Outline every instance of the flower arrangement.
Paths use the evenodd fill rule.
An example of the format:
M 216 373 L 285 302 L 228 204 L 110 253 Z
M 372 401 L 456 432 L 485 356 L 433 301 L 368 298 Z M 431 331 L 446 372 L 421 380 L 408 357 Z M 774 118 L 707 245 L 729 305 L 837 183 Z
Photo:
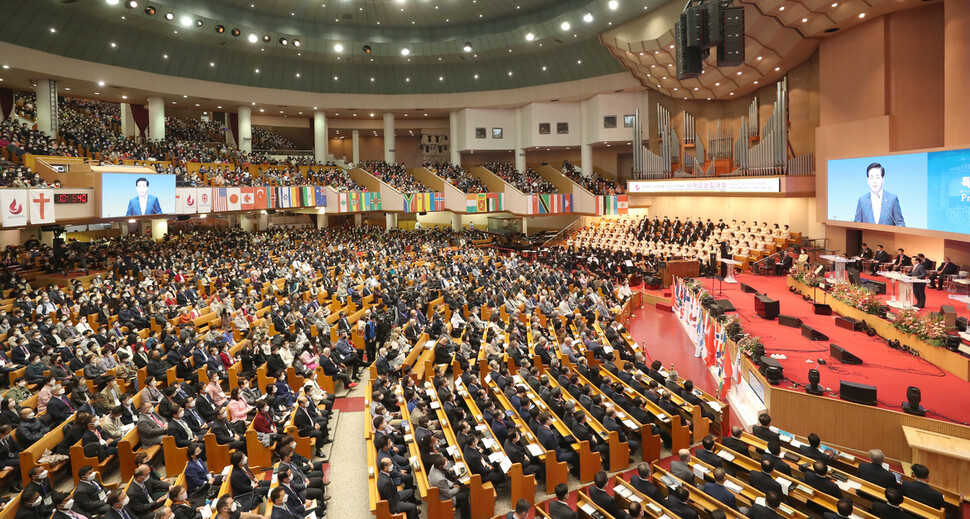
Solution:
M 810 287 L 820 287 L 824 279 L 823 275 L 816 274 L 815 271 L 814 265 L 805 264 L 801 264 L 794 268 L 793 267 L 792 277 L 798 281 Z
M 874 293 L 866 288 L 856 285 L 844 283 L 835 286 L 831 292 L 832 296 L 836 299 L 853 307 L 873 315 L 877 315 L 880 304 Z
M 739 351 L 748 357 L 752 357 L 759 348 L 763 351 L 763 346 L 761 342 L 760 337 L 748 335 L 745 335 L 741 340 L 736 342 Z
M 947 334 L 942 315 L 934 313 L 922 315 L 911 309 L 906 309 L 897 311 L 887 314 L 887 318 L 893 327 L 901 331 L 918 337 L 925 342 L 941 348 L 944 344 L 946 334 Z

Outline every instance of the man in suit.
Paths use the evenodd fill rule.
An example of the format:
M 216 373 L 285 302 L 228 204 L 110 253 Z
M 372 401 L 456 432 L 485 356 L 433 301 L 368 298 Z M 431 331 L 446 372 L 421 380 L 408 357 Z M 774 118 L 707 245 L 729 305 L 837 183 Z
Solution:
M 670 468 L 670 472 L 678 478 L 691 485 L 695 485 L 695 476 L 693 471 L 688 463 L 691 458 L 691 452 L 687 449 L 680 449 L 678 452 L 678 460 L 671 461 Z
M 89 517 L 101 516 L 108 512 L 109 507 L 106 502 L 107 490 L 102 486 L 98 480 L 98 475 L 94 470 L 92 466 L 87 465 L 80 468 L 78 472 L 79 481 L 76 486 L 73 496 L 75 503 L 75 508 Z
M 826 511 L 823 515 L 823 519 L 849 519 L 852 515 L 854 506 L 852 500 L 847 497 L 841 497 L 837 503 L 837 512 Z
M 442 500 L 452 500 L 460 512 L 462 519 L 470 519 L 471 513 L 468 488 L 458 482 L 453 482 L 449 480 L 446 466 L 446 460 L 442 455 L 432 454 L 433 464 L 428 473 L 428 477 L 429 485 L 439 489 L 439 498 Z
M 270 497 L 272 505 L 271 519 L 301 519 L 301 518 L 288 509 L 286 504 L 287 500 L 287 495 L 286 491 L 283 487 L 279 486 L 271 490 Z
M 413 489 L 407 489 L 399 492 L 390 477 L 392 462 L 389 458 L 384 458 L 379 463 L 379 472 L 377 485 L 380 499 L 388 501 L 390 513 L 394 514 L 401 513 L 405 513 L 409 519 L 418 519 L 418 510 L 415 504 L 407 501 L 413 499 L 414 493 Z
M 774 465 L 770 459 L 761 459 L 761 471 L 752 471 L 749 475 L 749 483 L 756 489 L 766 494 L 770 492 L 776 492 L 780 495 L 782 491 L 781 485 L 775 480 L 774 469 Z
M 881 264 L 888 263 L 892 260 L 887 251 L 885 251 L 883 245 L 879 244 L 873 257 L 873 260 L 871 266 L 871 273 L 874 274 L 881 269 Z
M 128 506 L 134 515 L 133 518 L 144 519 L 152 519 L 153 513 L 156 509 L 162 507 L 168 496 L 164 494 L 156 499 L 152 499 L 152 494 L 158 491 L 158 482 L 150 478 L 151 468 L 147 465 L 142 465 L 136 468 L 132 482 L 128 487 L 127 492 L 127 496 L 129 500 Z
M 767 459 L 771 460 L 775 469 L 776 470 L 786 475 L 791 476 L 791 468 L 785 461 L 782 455 L 780 444 L 777 440 L 770 440 L 767 445 L 768 449 L 763 455 L 763 459 Z
M 882 451 L 877 449 L 869 450 L 870 463 L 861 462 L 856 473 L 857 477 L 885 488 L 894 487 L 899 486 L 892 472 L 883 467 L 884 459 L 884 455 Z
M 670 491 L 664 504 L 669 510 L 673 512 L 682 519 L 698 519 L 698 513 L 688 504 L 690 492 L 682 485 Z
M 311 413 L 310 406 L 308 400 L 305 396 L 300 396 L 297 401 L 298 409 L 294 411 L 294 417 L 293 422 L 298 431 L 301 436 L 316 438 L 317 450 L 321 450 L 326 443 L 330 443 L 329 436 L 328 422 L 324 419 L 317 420 Z
M 526 475 L 534 474 L 538 480 L 545 481 L 545 465 L 531 458 L 519 442 L 521 434 L 516 428 L 510 428 L 507 437 L 503 444 L 503 448 L 512 463 L 520 463 L 522 466 L 523 474 Z
M 904 220 L 897 196 L 883 189 L 884 184 L 885 170 L 880 163 L 872 163 L 867 167 L 866 172 L 870 192 L 861 196 L 858 200 L 854 222 L 873 223 L 884 225 L 905 226 Z
M 766 494 L 765 501 L 765 505 L 754 503 L 746 516 L 752 519 L 781 519 L 782 516 L 777 512 L 782 500 L 781 493 L 776 491 L 771 491 Z
M 513 511 L 509 511 L 505 516 L 505 519 L 527 519 L 531 507 L 528 501 L 524 498 L 518 500 Z
M 743 430 L 740 426 L 733 426 L 731 430 L 731 436 L 727 438 L 722 438 L 722 445 L 742 455 L 746 456 L 750 455 L 749 447 L 741 438 Z
M 715 468 L 713 474 L 715 481 L 705 483 L 703 487 L 704 492 L 735 510 L 738 510 L 735 494 L 723 486 L 726 481 L 727 475 L 723 468 Z
M 158 214 L 162 214 L 162 210 L 158 198 L 155 196 L 148 194 L 149 186 L 149 180 L 145 177 L 139 177 L 136 181 L 136 189 L 137 195 L 129 200 L 125 216 L 132 216 Z
M 491 464 L 484 460 L 481 452 L 478 447 L 478 437 L 474 434 L 469 434 L 465 441 L 463 452 L 463 456 L 470 471 L 474 474 L 480 475 L 483 483 L 491 481 L 495 487 L 506 482 L 506 477 L 503 473 Z
M 814 460 L 830 460 L 832 456 L 820 450 L 820 437 L 815 433 L 810 433 L 808 437 L 808 445 L 801 445 L 798 449 L 799 453 Z
M 599 471 L 594 476 L 594 485 L 589 487 L 589 496 L 594 503 L 614 518 L 619 519 L 624 519 L 624 513 L 616 503 L 613 498 L 606 490 L 606 485 L 608 481 L 608 475 L 606 471 Z
M 779 436 L 778 433 L 774 432 L 770 429 L 771 425 L 771 417 L 767 413 L 763 413 L 758 416 L 759 424 L 752 427 L 752 434 L 757 437 L 767 442 L 773 440 L 778 440 Z
M 871 514 L 881 519 L 913 519 L 913 516 L 901 509 L 904 498 L 903 492 L 897 488 L 890 487 L 885 490 L 885 503 L 881 501 L 874 501 L 871 511 Z
M 539 415 L 537 419 L 539 426 L 536 433 L 537 439 L 544 449 L 555 453 L 557 461 L 561 462 L 565 462 L 575 467 L 579 463 L 575 452 L 560 447 L 556 438 L 550 427 L 553 422 L 553 419 L 548 411 L 542 411 Z
M 53 509 L 53 494 L 54 490 L 48 475 L 48 471 L 39 465 L 31 468 L 28 473 L 30 480 L 24 487 L 23 494 L 26 495 L 33 492 L 42 497 L 41 501 L 37 506 L 42 513 L 44 517 L 48 517 L 51 513 Z
M 702 439 L 702 448 L 695 450 L 695 456 L 703 462 L 716 468 L 723 467 L 723 460 L 717 456 L 714 451 L 714 440 L 713 436 L 709 435 Z
M 927 278 L 926 260 L 923 254 L 919 253 L 917 256 L 914 267 L 910 275 L 915 278 L 922 280 Z M 925 307 L 926 303 L 926 283 L 914 282 L 912 285 L 914 296 L 916 300 L 916 307 L 921 309 Z
M 912 257 L 907 256 L 902 248 L 898 248 L 897 251 L 897 255 L 893 262 L 891 269 L 893 271 L 902 271 L 902 267 L 909 267 L 913 265 Z
M 564 483 L 558 483 L 555 488 L 555 499 L 551 500 L 548 505 L 548 514 L 551 519 L 578 519 L 578 513 L 571 508 L 566 501 L 568 493 L 568 486 Z
M 140 412 L 137 423 L 137 427 L 142 446 L 147 447 L 162 444 L 162 439 L 167 433 L 167 428 L 163 419 L 153 412 L 151 402 L 143 402 L 140 408 Z
M 650 481 L 651 475 L 651 465 L 645 462 L 642 462 L 637 465 L 637 473 L 631 477 L 630 483 L 637 491 L 658 502 L 662 501 L 663 497 L 659 489 Z
M 912 474 L 916 481 L 904 481 L 900 487 L 904 496 L 923 503 L 935 509 L 941 509 L 944 505 L 944 499 L 942 494 L 928 484 L 929 470 L 927 467 L 921 464 L 914 464 L 912 467 Z
M 825 461 L 818 460 L 814 462 L 812 469 L 804 471 L 804 479 L 807 484 L 825 493 L 838 498 L 842 498 L 842 492 L 838 485 L 828 477 L 828 467 Z
M 105 519 L 137 519 L 137 515 L 130 509 L 126 505 L 126 495 L 123 490 L 117 489 L 112 491 L 108 494 L 106 502 L 109 508 L 105 515 Z
M 942 290 L 945 276 L 951 276 L 957 274 L 959 270 L 958 266 L 950 261 L 950 256 L 944 256 L 944 260 L 937 267 L 934 271 L 929 272 L 928 277 L 930 281 L 928 285 L 932 288 Z

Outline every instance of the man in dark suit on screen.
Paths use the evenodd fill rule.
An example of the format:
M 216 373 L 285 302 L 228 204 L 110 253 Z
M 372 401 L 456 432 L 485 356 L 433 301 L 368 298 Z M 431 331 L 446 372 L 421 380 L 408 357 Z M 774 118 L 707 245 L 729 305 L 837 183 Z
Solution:
M 136 181 L 136 188 L 137 196 L 130 199 L 125 216 L 135 216 L 142 215 L 161 214 L 162 212 L 158 198 L 148 194 L 149 184 L 149 180 L 145 177 L 139 177 Z
M 870 192 L 860 197 L 858 201 L 855 216 L 853 222 L 874 223 L 884 225 L 905 226 L 897 196 L 883 189 L 884 184 L 885 170 L 880 163 L 872 163 L 867 167 L 866 171 Z

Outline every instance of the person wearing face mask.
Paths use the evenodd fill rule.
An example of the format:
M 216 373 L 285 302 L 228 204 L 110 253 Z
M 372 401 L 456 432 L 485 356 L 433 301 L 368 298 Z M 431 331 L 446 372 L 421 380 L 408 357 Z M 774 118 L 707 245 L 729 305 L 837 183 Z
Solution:
M 15 474 L 20 472 L 19 452 L 23 450 L 11 433 L 13 430 L 12 426 L 8 424 L 0 425 L 0 469 L 11 468 Z M 15 491 L 19 491 L 19 484 L 15 479 L 13 486 Z
M 54 499 L 54 505 L 55 507 L 52 519 L 89 519 L 90 516 L 78 512 L 74 510 L 75 500 L 70 493 L 57 492 Z
M 76 407 L 65 394 L 65 388 L 61 386 L 55 388 L 52 398 L 48 401 L 47 413 L 51 418 L 53 423 L 61 423 L 75 413 Z
M 263 516 L 242 511 L 242 507 L 237 503 L 233 496 L 223 495 L 216 503 L 215 509 L 216 513 L 215 517 L 219 519 L 263 519 Z
M 138 516 L 131 511 L 128 507 L 130 499 L 122 490 L 113 490 L 107 495 L 106 504 L 110 507 L 105 515 L 105 519 L 138 519 Z
M 87 421 L 85 430 L 81 438 L 82 446 L 86 456 L 92 457 L 97 456 L 102 461 L 109 456 L 117 455 L 118 449 L 115 439 L 111 437 L 100 427 L 96 416 L 90 416 Z
M 293 485 L 293 478 L 290 469 L 281 469 L 277 474 L 277 479 L 280 487 L 284 488 L 286 495 L 286 500 L 288 509 L 300 517 L 306 517 L 314 513 L 319 517 L 325 516 L 326 512 L 326 506 L 321 504 L 315 509 L 308 509 L 312 504 L 311 500 L 305 498 Z
M 48 477 L 48 471 L 40 466 L 35 466 L 30 469 L 28 473 L 30 481 L 24 488 L 24 494 L 35 493 L 41 497 L 41 502 L 37 505 L 43 513 L 44 517 L 48 517 L 52 513 L 53 507 L 53 497 L 54 489 Z M 27 502 L 31 502 L 28 498 Z
M 163 438 L 167 432 L 167 428 L 163 419 L 153 411 L 151 403 L 143 400 L 140 409 L 140 413 L 138 417 L 137 426 L 142 445 L 148 447 L 161 444 Z
M 189 500 L 189 495 L 187 489 L 180 485 L 175 485 L 170 488 L 168 495 L 171 502 L 170 509 L 174 519 L 201 519 L 201 514 L 194 508 Z
M 45 519 L 50 516 L 50 512 L 45 512 L 43 505 L 43 497 L 35 490 L 25 490 L 21 495 L 21 504 L 16 513 L 14 519 Z
M 156 493 L 156 482 L 150 478 L 150 468 L 146 465 L 141 465 L 136 468 L 132 482 L 128 487 L 126 494 L 126 501 L 131 500 L 128 504 L 130 511 L 134 513 L 133 519 L 152 519 L 153 512 L 164 504 L 166 497 L 164 490 L 161 497 L 156 498 L 152 495 Z
M 106 501 L 108 490 L 99 482 L 98 474 L 91 465 L 84 465 L 78 472 L 79 481 L 74 491 L 73 498 L 77 509 L 88 517 L 99 517 L 103 515 L 108 511 L 109 507 Z
M 16 401 L 8 397 L 1 400 L 0 403 L 0 424 L 15 427 L 19 425 L 21 421 L 21 408 Z
M 48 426 L 36 418 L 34 410 L 28 407 L 20 410 L 21 421 L 16 430 L 16 436 L 22 447 L 26 448 L 32 445 L 46 434 L 50 430 Z
M 237 451 L 232 454 L 230 461 L 232 468 L 230 474 L 230 484 L 233 496 L 235 496 L 241 510 L 248 511 L 256 508 L 268 494 L 270 482 L 263 479 L 257 479 L 248 465 L 248 457 L 242 451 Z
M 282 487 L 275 487 L 270 494 L 272 505 L 271 519 L 302 519 L 288 509 L 287 502 L 288 502 L 286 489 Z
M 277 470 L 289 469 L 293 479 L 293 485 L 301 494 L 312 500 L 321 500 L 324 502 L 330 500 L 331 496 L 325 496 L 325 487 L 330 483 L 324 482 L 322 476 L 311 476 L 303 472 L 302 467 L 294 459 L 294 451 L 292 447 L 287 447 L 282 450 L 280 454 L 280 462 L 277 467 Z
M 265 400 L 261 400 L 256 403 L 257 413 L 253 420 L 253 428 L 257 431 L 257 435 L 263 445 L 268 447 L 277 442 L 281 436 L 278 432 L 280 427 L 275 421 L 270 408 L 270 404 Z
M 31 394 L 27 387 L 28 379 L 24 377 L 19 377 L 15 379 L 13 387 L 6 392 L 6 397 L 11 399 L 18 403 L 22 402 L 31 396 Z M 27 366 L 27 369 L 30 370 L 32 364 Z M 43 380 L 43 374 L 40 379 Z
M 239 451 L 246 451 L 245 441 L 238 431 L 234 430 L 228 420 L 226 409 L 221 409 L 216 413 L 216 417 L 211 426 L 211 432 L 215 435 L 217 443 L 221 445 L 228 445 L 231 449 Z

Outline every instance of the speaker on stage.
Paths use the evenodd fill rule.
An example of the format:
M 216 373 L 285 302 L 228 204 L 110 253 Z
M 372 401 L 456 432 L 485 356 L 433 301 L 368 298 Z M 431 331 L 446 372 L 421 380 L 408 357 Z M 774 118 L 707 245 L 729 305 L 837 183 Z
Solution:
M 865 405 L 876 405 L 877 401 L 877 388 L 873 386 L 841 380 L 840 383 L 840 398 L 844 400 Z
M 862 322 L 849 317 L 837 316 L 835 318 L 836 325 L 841 328 L 846 329 L 853 331 L 860 331 L 862 328 Z
M 757 293 L 757 290 L 752 287 L 751 286 L 744 283 L 740 283 L 741 288 L 744 293 Z
M 716 300 L 717 305 L 720 306 L 723 312 L 732 312 L 737 310 L 732 303 L 727 299 Z
M 793 316 L 784 315 L 778 314 L 778 323 L 781 325 L 795 328 L 799 328 L 802 324 L 801 319 Z
M 948 349 L 952 351 L 959 351 L 962 341 L 961 337 L 958 335 L 947 335 L 945 338 L 945 344 Z
M 954 329 L 956 326 L 956 319 L 957 315 L 953 305 L 942 305 L 940 312 L 943 317 L 944 325 L 948 330 Z
M 802 324 L 801 327 L 800 326 L 802 335 L 810 340 L 814 341 L 821 340 L 828 340 L 828 336 L 806 324 Z
M 814 313 L 817 315 L 832 315 L 832 310 L 830 306 L 826 304 L 814 303 Z
M 779 303 L 777 300 L 773 300 L 766 295 L 756 294 L 754 297 L 754 302 L 756 313 L 763 318 L 769 320 L 775 319 L 779 314 Z
M 830 355 L 837 360 L 843 363 L 856 365 L 864 363 L 862 360 L 844 348 L 834 343 L 830 343 Z

